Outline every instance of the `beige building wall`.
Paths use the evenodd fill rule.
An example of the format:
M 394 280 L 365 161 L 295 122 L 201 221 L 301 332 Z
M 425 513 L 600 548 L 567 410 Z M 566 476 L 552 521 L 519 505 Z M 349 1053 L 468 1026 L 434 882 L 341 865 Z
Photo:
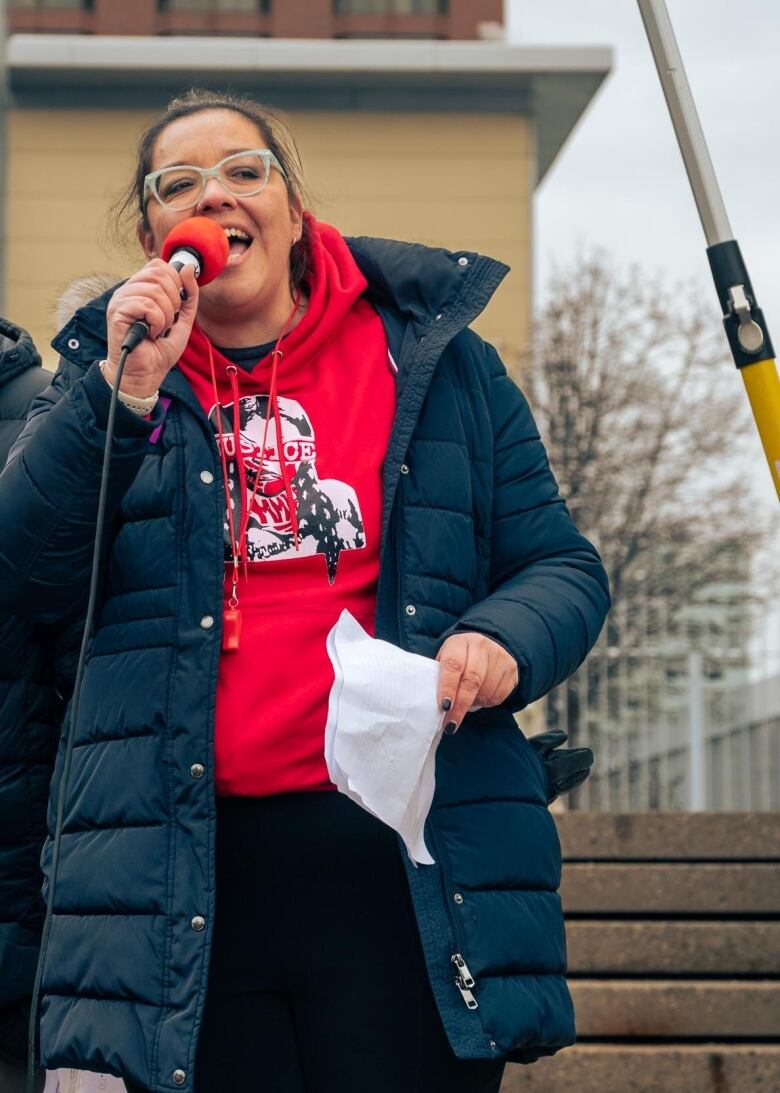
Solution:
M 530 313 L 531 204 L 534 173 L 532 126 L 522 115 L 400 114 L 313 112 L 288 114 L 301 153 L 315 213 L 347 234 L 386 236 L 450 248 L 473 250 L 504 260 L 513 269 L 474 328 L 503 350 L 525 344 Z M 61 110 L 12 110 L 8 130 L 7 247 L 5 262 L 8 316 L 31 331 L 48 367 L 57 365 L 49 343 L 55 331 L 54 305 L 61 292 L 74 278 L 104 271 L 119 279 L 139 267 L 143 258 L 131 243 L 121 250 L 111 239 L 109 208 L 133 173 L 135 141 L 153 115 L 138 112 Z

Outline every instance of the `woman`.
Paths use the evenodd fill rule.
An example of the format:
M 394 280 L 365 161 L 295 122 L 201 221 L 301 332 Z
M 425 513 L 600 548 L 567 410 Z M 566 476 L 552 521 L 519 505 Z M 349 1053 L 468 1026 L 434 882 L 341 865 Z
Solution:
M 150 338 L 128 356 L 120 391 L 109 490 L 105 578 L 79 706 L 50 941 L 42 979 L 41 1061 L 124 1075 L 131 1090 L 423 1093 L 498 1090 L 505 1060 L 529 1062 L 574 1040 L 558 887 L 560 855 L 542 767 L 511 716 L 575 671 L 597 638 L 608 607 L 607 579 L 595 548 L 577 532 L 558 492 L 527 404 L 492 350 L 468 329 L 507 271 L 492 259 L 385 240 L 345 238 L 304 211 L 295 158 L 272 113 L 248 102 L 196 91 L 175 102 L 141 139 L 134 191 L 146 265 L 122 285 L 80 310 L 54 341 L 63 358 L 52 386 L 37 401 L 0 482 L 2 602 L 51 625 L 86 599 L 108 405 L 125 333 L 139 317 L 150 323 Z M 330 673 L 324 637 L 345 607 L 374 635 L 441 662 L 439 697 L 446 730 L 437 754 L 437 791 L 426 834 L 436 865 L 414 867 L 392 831 L 333 790 L 322 755 Z M 225 272 L 200 291 L 190 270 L 174 271 L 157 256 L 171 227 L 194 214 L 213 219 L 230 237 Z M 53 778 L 52 826 L 63 746 Z

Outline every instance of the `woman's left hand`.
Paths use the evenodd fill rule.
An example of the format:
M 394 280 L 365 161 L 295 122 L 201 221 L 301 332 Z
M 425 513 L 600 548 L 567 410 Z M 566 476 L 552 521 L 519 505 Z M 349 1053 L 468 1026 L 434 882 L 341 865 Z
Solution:
M 447 713 L 445 732 L 452 733 L 456 731 L 466 713 L 473 709 L 496 706 L 506 699 L 518 684 L 518 666 L 513 657 L 498 643 L 482 634 L 474 632 L 455 633 L 444 642 L 436 657 L 441 666 L 438 694 L 438 707 Z

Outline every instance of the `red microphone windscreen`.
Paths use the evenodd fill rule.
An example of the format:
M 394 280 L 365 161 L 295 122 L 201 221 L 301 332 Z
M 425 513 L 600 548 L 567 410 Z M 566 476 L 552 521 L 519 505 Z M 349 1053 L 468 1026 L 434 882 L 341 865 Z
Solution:
M 161 250 L 161 256 L 166 262 L 179 247 L 188 247 L 197 252 L 201 259 L 201 273 L 197 280 L 199 286 L 206 285 L 217 277 L 225 267 L 230 253 L 228 239 L 222 227 L 206 217 L 196 216 L 181 222 L 170 231 L 163 243 Z

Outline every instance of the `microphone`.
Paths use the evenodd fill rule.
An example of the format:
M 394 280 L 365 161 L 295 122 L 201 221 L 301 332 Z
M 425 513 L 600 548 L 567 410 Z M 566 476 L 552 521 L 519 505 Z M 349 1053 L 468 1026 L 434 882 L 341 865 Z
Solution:
M 203 286 L 215 279 L 225 268 L 229 255 L 229 244 L 225 232 L 218 224 L 206 217 L 196 216 L 181 222 L 169 232 L 161 249 L 161 257 L 178 271 L 188 265 L 194 267 L 197 284 Z M 149 324 L 144 320 L 137 320 L 130 327 L 122 344 L 122 351 L 130 354 L 149 334 Z

